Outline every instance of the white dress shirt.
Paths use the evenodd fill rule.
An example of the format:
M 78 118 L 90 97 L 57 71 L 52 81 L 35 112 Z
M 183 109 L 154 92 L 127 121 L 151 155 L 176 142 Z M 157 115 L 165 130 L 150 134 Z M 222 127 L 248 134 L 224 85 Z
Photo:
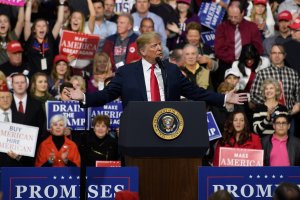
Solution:
M 26 112 L 27 98 L 27 94 L 22 98 L 24 99 L 20 99 L 14 94 L 13 93 L 13 97 L 15 101 L 17 112 L 19 109 L 19 102 L 22 101 L 23 108 L 24 114 Z
M 2 113 L 7 112 L 8 114 L 9 121 L 11 124 L 12 120 L 12 113 L 11 109 L 9 109 L 5 111 L 1 109 L 0 110 L 0 122 L 4 122 L 5 115 Z
M 147 61 L 143 58 L 142 60 L 143 70 L 145 82 L 147 97 L 148 101 L 151 101 L 150 81 L 150 77 L 151 69 L 152 64 Z M 154 72 L 158 82 L 159 87 L 160 97 L 161 101 L 165 101 L 165 97 L 164 88 L 163 79 L 161 70 L 157 64 L 155 66 Z

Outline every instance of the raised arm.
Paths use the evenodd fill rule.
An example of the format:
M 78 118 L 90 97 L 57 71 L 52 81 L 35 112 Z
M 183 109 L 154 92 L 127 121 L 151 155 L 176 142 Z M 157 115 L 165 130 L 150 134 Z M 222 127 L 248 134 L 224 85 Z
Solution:
M 52 30 L 52 34 L 55 39 L 58 37 L 59 33 L 63 23 L 64 11 L 64 2 L 67 0 L 59 0 L 58 10 L 57 19 L 55 24 Z
M 25 19 L 24 34 L 24 40 L 27 41 L 30 36 L 31 32 L 31 18 L 32 4 L 32 0 L 28 0 L 26 4 Z
M 24 7 L 20 7 L 18 11 L 18 17 L 16 25 L 14 29 L 15 34 L 19 40 L 21 34 L 24 27 Z
M 95 21 L 96 13 L 95 15 L 95 10 L 93 5 L 92 0 L 87 0 L 89 12 L 90 16 L 89 14 L 88 26 L 91 33 L 95 32 L 94 31 Z

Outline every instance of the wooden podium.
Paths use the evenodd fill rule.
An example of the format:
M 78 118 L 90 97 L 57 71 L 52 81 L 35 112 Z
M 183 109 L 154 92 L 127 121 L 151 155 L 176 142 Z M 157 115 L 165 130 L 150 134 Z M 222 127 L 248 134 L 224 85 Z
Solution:
M 198 166 L 201 166 L 202 158 L 207 150 L 209 145 L 208 138 L 207 120 L 204 102 L 130 102 L 122 114 L 119 143 L 120 150 L 125 159 L 125 166 L 137 166 L 139 169 L 139 195 L 141 200 L 197 200 L 198 196 Z M 157 136 L 153 128 L 153 120 L 156 113 L 165 108 L 172 108 L 179 112 L 183 117 L 184 125 L 182 133 L 176 138 L 172 140 L 165 140 Z

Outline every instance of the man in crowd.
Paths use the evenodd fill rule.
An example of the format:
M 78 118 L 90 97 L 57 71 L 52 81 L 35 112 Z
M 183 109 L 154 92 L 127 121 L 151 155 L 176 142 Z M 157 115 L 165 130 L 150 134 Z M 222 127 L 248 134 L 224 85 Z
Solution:
M 167 39 L 164 22 L 163 21 L 161 17 L 151 12 L 149 12 L 150 5 L 150 1 L 148 0 L 137 0 L 135 5 L 136 9 L 136 12 L 132 13 L 132 16 L 134 20 L 134 25 L 133 29 L 136 34 L 140 35 L 139 27 L 143 18 L 150 18 L 155 22 L 154 25 L 154 30 L 160 34 L 162 39 L 163 44 L 166 45 L 166 39 Z
M 140 59 L 140 57 L 138 54 L 137 49 L 136 42 L 135 42 L 138 36 L 133 32 L 133 20 L 132 16 L 128 13 L 124 13 L 119 15 L 117 22 L 117 33 L 108 37 L 105 42 L 103 48 L 103 52 L 107 53 L 109 56 L 111 60 L 112 64 L 114 70 L 124 65 Z
M 23 49 L 19 41 L 10 41 L 7 46 L 7 47 L 6 51 L 9 59 L 9 61 L 1 65 L 0 66 L 0 70 L 6 75 L 4 76 L 9 76 L 13 73 L 20 72 L 18 73 L 23 73 L 24 71 L 27 73 L 29 72 L 23 63 L 22 59 Z
M 263 42 L 264 50 L 264 54 L 266 55 L 270 55 L 272 45 L 276 43 L 277 44 L 283 44 L 291 40 L 291 35 L 289 27 L 292 21 L 292 16 L 290 12 L 286 10 L 278 14 L 277 18 L 278 26 L 279 30 L 276 35 L 273 36 L 265 39 Z
M 290 126 L 290 120 L 287 112 L 282 113 L 278 112 L 279 113 L 274 113 L 273 126 L 275 132 L 271 135 L 265 136 L 262 140 L 262 144 L 264 151 L 264 166 L 300 166 L 300 140 L 294 137 L 288 133 Z
M 282 45 L 274 44 L 271 50 L 270 58 L 271 62 L 271 66 L 259 71 L 256 75 L 252 86 L 250 91 L 251 99 L 252 103 L 259 104 L 265 103 L 264 102 L 261 92 L 261 86 L 264 80 L 272 78 L 278 81 L 281 87 L 282 95 L 279 101 L 286 106 L 291 113 L 293 115 L 299 112 L 300 92 L 299 94 L 300 86 L 300 82 L 299 77 L 296 71 L 286 66 L 284 62 L 286 55 L 285 49 Z
M 103 105 L 119 97 L 121 97 L 124 109 L 126 107 L 129 101 L 179 101 L 181 95 L 189 99 L 205 101 L 210 104 L 218 106 L 223 106 L 226 104 L 241 104 L 248 99 L 243 93 L 237 94 L 232 91 L 226 95 L 218 94 L 198 87 L 183 76 L 180 70 L 177 66 L 170 63 L 164 62 L 165 64 L 157 63 L 157 58 L 162 58 L 162 48 L 159 34 L 154 32 L 141 34 L 137 40 L 138 52 L 142 56 L 142 60 L 127 65 L 118 69 L 116 75 L 104 89 L 91 94 L 84 94 L 79 90 L 69 89 L 69 95 L 72 99 L 82 101 L 85 106 L 90 107 Z
M 292 40 L 288 41 L 289 42 L 284 43 L 284 45 L 286 52 L 286 62 L 288 66 L 292 68 L 298 72 L 298 75 L 300 75 L 300 58 L 299 54 L 300 50 L 300 17 L 299 17 L 295 19 L 293 23 L 289 25 L 292 37 Z
M 246 44 L 253 44 L 258 51 L 260 55 L 263 53 L 263 48 L 261 35 L 255 23 L 248 21 L 244 19 L 245 10 L 245 6 L 243 1 L 234 0 L 229 3 L 227 14 L 228 14 L 228 19 L 219 25 L 216 30 L 215 39 L 215 52 L 216 56 L 219 60 L 219 69 L 216 71 L 217 75 L 217 83 L 220 83 L 223 79 L 226 69 L 230 68 L 232 64 L 235 60 L 238 60 L 241 52 L 242 46 Z
M 95 22 L 94 34 L 99 35 L 100 37 L 100 39 L 97 52 L 101 51 L 104 44 L 105 40 L 107 37 L 116 33 L 117 29 L 116 23 L 106 20 L 104 16 L 104 9 L 105 9 L 103 0 L 92 0 L 96 15 Z
M 104 14 L 106 19 L 112 22 L 117 23 L 117 21 L 118 15 L 116 15 L 114 9 L 115 11 L 115 0 L 104 0 L 104 9 L 105 7 Z

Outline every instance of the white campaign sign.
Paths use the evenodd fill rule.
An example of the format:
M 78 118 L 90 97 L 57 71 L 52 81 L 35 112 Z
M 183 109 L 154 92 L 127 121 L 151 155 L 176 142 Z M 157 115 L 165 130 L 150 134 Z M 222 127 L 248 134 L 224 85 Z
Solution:
M 6 153 L 10 150 L 19 155 L 25 156 L 34 157 L 35 153 L 37 140 L 38 136 L 38 132 L 39 128 L 37 127 L 30 126 L 19 124 L 14 123 L 0 122 L 0 152 L 2 152 Z

